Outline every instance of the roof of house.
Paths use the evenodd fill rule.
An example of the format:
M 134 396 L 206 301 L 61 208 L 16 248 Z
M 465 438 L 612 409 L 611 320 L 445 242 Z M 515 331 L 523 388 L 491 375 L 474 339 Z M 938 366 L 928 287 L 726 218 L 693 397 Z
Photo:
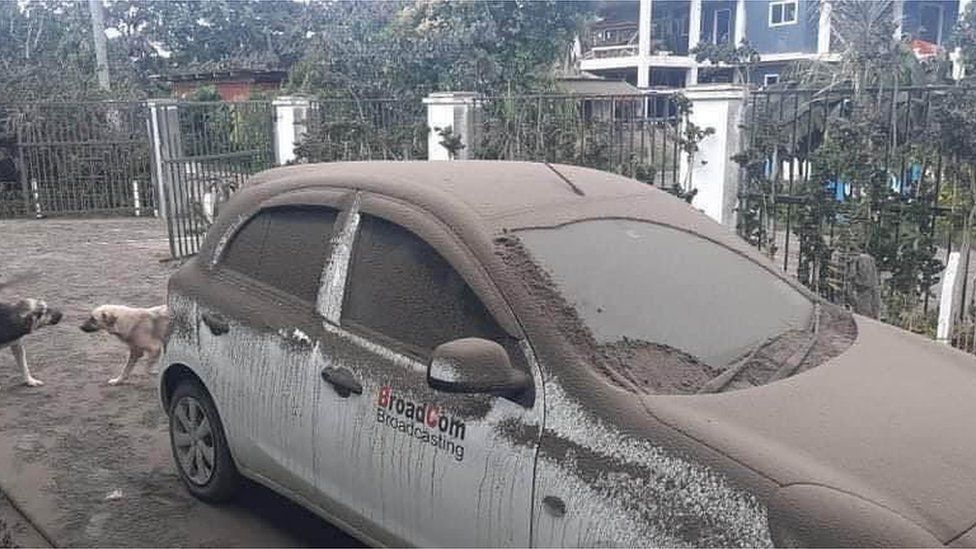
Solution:
M 576 95 L 637 95 L 641 93 L 640 89 L 625 81 L 619 81 L 604 79 L 583 73 L 583 75 L 571 77 L 565 77 L 558 80 L 559 85 L 569 93 Z
M 209 70 L 200 68 L 183 71 L 150 76 L 151 79 L 174 83 L 179 82 L 199 82 L 232 81 L 267 82 L 279 83 L 285 79 L 287 72 L 282 70 L 264 69 L 219 69 Z

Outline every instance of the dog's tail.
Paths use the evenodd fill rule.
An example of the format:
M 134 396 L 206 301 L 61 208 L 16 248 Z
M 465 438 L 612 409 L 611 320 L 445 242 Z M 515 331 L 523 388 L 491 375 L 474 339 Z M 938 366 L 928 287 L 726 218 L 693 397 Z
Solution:
M 6 280 L 0 280 L 0 292 L 11 286 L 15 285 L 28 279 L 37 277 L 37 272 L 30 272 L 28 273 L 22 273 L 11 277 Z

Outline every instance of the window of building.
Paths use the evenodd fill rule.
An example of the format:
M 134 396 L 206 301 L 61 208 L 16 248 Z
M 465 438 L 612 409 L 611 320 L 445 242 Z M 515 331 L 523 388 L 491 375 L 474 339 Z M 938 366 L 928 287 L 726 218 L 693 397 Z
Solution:
M 769 5 L 769 27 L 795 24 L 798 20 L 798 2 L 795 0 L 787 0 L 785 1 L 771 2 Z
M 329 244 L 338 212 L 334 209 L 321 207 L 287 206 L 263 210 L 251 219 L 237 232 L 229 243 L 219 263 L 220 267 L 231 270 L 306 301 L 314 303 L 317 297 L 321 276 L 329 250 Z
M 763 82 L 764 86 L 770 86 L 779 83 L 779 74 L 773 73 L 765 74 L 763 78 Z
M 936 4 L 922 4 L 919 9 L 919 19 L 920 27 L 917 34 L 918 38 L 927 42 L 938 45 L 942 43 L 942 29 L 944 22 L 944 13 L 943 6 Z
M 713 20 L 712 39 L 712 44 L 721 44 L 730 42 L 731 22 L 731 9 L 720 9 L 715 11 Z
M 380 218 L 363 214 L 351 264 L 342 312 L 342 323 L 366 329 L 404 347 L 405 351 L 426 359 L 437 345 L 460 338 L 478 337 L 506 344 L 509 337 L 500 327 L 474 292 L 446 260 L 432 247 L 410 231 Z

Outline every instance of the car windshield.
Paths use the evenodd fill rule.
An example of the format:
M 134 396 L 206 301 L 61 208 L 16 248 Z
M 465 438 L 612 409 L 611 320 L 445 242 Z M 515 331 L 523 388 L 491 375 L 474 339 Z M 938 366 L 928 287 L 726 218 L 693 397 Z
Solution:
M 715 368 L 727 365 L 758 345 L 786 332 L 810 329 L 815 306 L 808 297 L 768 270 L 732 250 L 688 232 L 653 223 L 627 219 L 602 219 L 576 222 L 554 228 L 520 230 L 516 234 L 535 262 L 546 271 L 562 296 L 574 307 L 578 316 L 600 346 L 627 344 L 632 352 L 635 343 L 658 345 L 677 350 Z

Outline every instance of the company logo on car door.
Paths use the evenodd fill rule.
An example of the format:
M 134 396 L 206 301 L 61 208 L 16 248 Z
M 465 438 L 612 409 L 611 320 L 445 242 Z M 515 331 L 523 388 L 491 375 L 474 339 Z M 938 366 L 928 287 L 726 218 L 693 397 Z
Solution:
M 431 445 L 439 450 L 449 452 L 459 463 L 464 457 L 464 447 L 458 441 L 464 441 L 466 426 L 463 421 L 442 412 L 441 407 L 427 403 L 415 403 L 396 394 L 390 386 L 384 386 L 379 390 L 377 402 L 377 421 L 391 428 L 405 433 Z

